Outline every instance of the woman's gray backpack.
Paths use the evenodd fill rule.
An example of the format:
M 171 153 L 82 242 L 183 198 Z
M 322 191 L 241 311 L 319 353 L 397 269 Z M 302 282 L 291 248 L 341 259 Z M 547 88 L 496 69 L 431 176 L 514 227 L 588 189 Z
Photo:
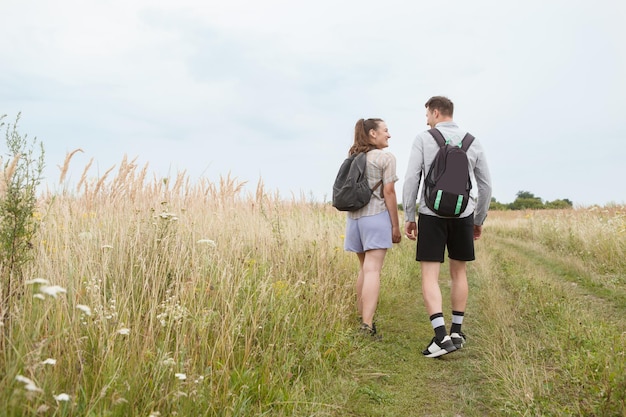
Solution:
M 469 171 L 470 167 L 466 152 L 475 138 L 468 132 L 459 144 L 453 144 L 444 138 L 440 131 L 435 128 L 428 131 L 437 142 L 440 148 L 436 155 L 424 180 L 424 193 L 426 205 L 436 214 L 443 217 L 459 217 L 467 206 L 472 186 Z
M 340 211 L 354 211 L 359 209 L 368 204 L 374 191 L 383 183 L 381 179 L 372 190 L 369 186 L 366 171 L 367 153 L 358 153 L 352 155 L 345 159 L 340 168 L 333 186 L 332 205 Z

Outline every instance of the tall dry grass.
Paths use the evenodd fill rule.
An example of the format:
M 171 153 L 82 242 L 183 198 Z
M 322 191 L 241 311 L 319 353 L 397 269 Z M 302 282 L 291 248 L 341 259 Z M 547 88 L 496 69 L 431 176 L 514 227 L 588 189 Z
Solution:
M 476 330 L 481 357 L 475 364 L 476 371 L 484 376 L 483 394 L 502 415 L 593 415 L 622 416 L 626 409 L 626 330 L 622 318 L 626 308 L 626 270 L 623 257 L 626 248 L 625 207 L 613 207 L 559 211 L 499 212 L 489 214 L 481 255 L 473 267 L 473 293 L 479 306 Z
M 19 313 L 3 325 L 8 348 L 0 354 L 0 390 L 6 393 L 0 406 L 8 416 L 50 412 L 60 415 L 259 415 L 286 415 L 323 410 L 325 381 L 331 377 L 330 367 L 348 347 L 350 339 L 341 332 L 352 309 L 352 260 L 340 250 L 344 218 L 328 205 L 309 203 L 302 198 L 285 201 L 267 192 L 260 181 L 253 195 L 245 194 L 242 182 L 229 176 L 214 183 L 204 179 L 194 183 L 182 172 L 174 178 L 147 178 L 147 169 L 125 158 L 117 169 L 111 168 L 102 177 L 90 179 L 84 174 L 75 193 L 68 187 L 43 197 L 37 215 L 41 222 L 39 238 L 34 244 L 36 259 L 29 272 L 31 279 L 17 309 Z
M 522 212 L 518 211 L 500 212 L 490 218 L 490 227 L 510 235 L 514 235 L 522 239 L 539 242 L 562 254 L 573 255 L 581 259 L 584 263 L 593 265 L 594 269 L 610 274 L 626 271 L 626 207 L 616 205 L 609 207 L 600 207 L 596 206 L 572 210 L 539 210 Z

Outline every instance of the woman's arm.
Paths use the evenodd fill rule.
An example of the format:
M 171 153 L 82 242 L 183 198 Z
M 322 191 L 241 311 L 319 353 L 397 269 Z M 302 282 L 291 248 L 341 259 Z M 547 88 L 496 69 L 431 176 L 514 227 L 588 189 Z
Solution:
M 383 191 L 384 195 L 384 201 L 389 214 L 392 226 L 392 243 L 399 243 L 401 240 L 401 233 L 399 224 L 399 220 L 397 202 L 397 198 L 395 190 L 395 182 L 391 182 L 384 185 Z

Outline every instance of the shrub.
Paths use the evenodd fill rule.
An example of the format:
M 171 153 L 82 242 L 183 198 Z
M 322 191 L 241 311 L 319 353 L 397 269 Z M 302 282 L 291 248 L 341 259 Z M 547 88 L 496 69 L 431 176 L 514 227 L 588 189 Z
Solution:
M 14 124 L 6 124 L 7 161 L 2 165 L 2 174 L 0 178 L 0 268 L 1 292 L 0 305 L 2 316 L 6 317 L 13 299 L 18 297 L 23 283 L 23 267 L 32 257 L 32 245 L 31 241 L 37 230 L 37 221 L 35 213 L 37 203 L 36 188 L 41 182 L 44 165 L 44 152 L 43 145 L 35 138 L 31 141 L 19 134 L 17 127 L 20 116 L 19 113 Z M 4 119 L 6 115 L 0 117 L 0 128 L 5 127 Z M 35 149 L 39 149 L 39 155 L 35 154 Z

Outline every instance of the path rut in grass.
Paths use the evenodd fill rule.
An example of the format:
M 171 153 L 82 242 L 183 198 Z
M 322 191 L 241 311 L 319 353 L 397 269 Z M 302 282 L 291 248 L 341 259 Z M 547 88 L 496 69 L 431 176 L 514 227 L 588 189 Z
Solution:
M 623 289 L 604 287 L 598 274 L 572 259 L 560 257 L 543 247 L 501 236 L 489 236 L 477 245 L 478 260 L 469 266 L 470 298 L 464 326 L 469 339 L 466 348 L 438 359 L 425 358 L 420 353 L 433 335 L 422 300 L 419 276 L 419 264 L 412 260 L 414 248 L 410 242 L 404 242 L 388 255 L 384 272 L 377 322 L 384 341 L 361 343 L 348 359 L 350 374 L 345 376 L 343 415 L 366 416 L 456 416 L 514 415 L 531 411 L 532 407 L 545 410 L 573 410 L 572 415 L 601 406 L 583 403 L 571 405 L 570 396 L 596 395 L 564 380 L 547 387 L 553 377 L 563 378 L 562 370 L 555 370 L 549 355 L 558 355 L 568 364 L 568 355 L 577 353 L 541 347 L 552 343 L 550 330 L 583 325 L 597 314 L 613 324 L 616 332 L 626 332 L 626 327 L 620 319 L 626 312 L 626 297 Z M 449 282 L 445 263 L 440 280 L 444 299 L 444 313 L 448 327 L 450 322 L 449 299 Z M 580 323 L 564 323 L 564 303 L 568 314 L 580 315 Z M 531 372 L 505 370 L 515 366 L 532 368 Z M 517 359 L 506 356 L 507 347 L 499 343 L 507 343 Z
M 422 300 L 419 276 L 419 264 L 413 260 L 414 245 L 407 241 L 388 254 L 384 271 L 380 302 L 376 320 L 378 329 L 383 336 L 382 342 L 363 342 L 349 359 L 351 372 L 347 379 L 350 389 L 342 415 L 367 416 L 452 416 L 485 415 L 483 406 L 477 399 L 473 388 L 476 376 L 469 368 L 470 359 L 476 357 L 476 351 L 471 347 L 437 359 L 426 358 L 420 353 L 431 339 L 433 334 Z M 442 290 L 444 297 L 449 298 L 449 285 L 447 279 L 442 279 Z M 446 311 L 447 325 L 450 320 L 450 312 Z M 466 410 L 474 410 L 476 414 L 468 414 Z M 448 269 L 446 264 L 442 271 Z

